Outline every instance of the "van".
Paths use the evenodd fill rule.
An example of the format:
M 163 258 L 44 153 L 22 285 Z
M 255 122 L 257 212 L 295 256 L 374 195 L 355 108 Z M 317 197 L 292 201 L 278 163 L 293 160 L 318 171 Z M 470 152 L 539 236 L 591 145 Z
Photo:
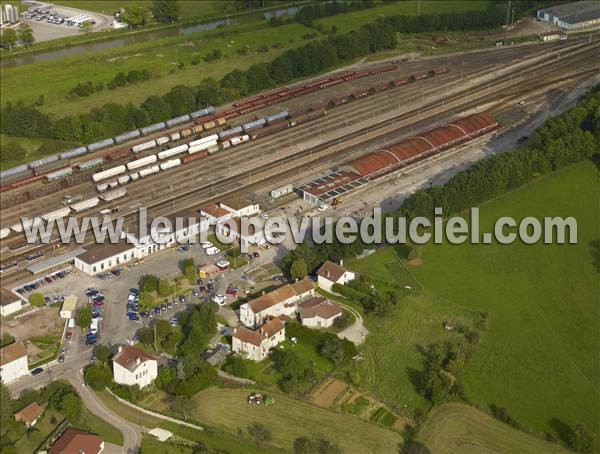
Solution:
M 75 320 L 72 318 L 70 318 L 68 322 L 68 327 L 70 328 L 74 328 L 75 324 Z
M 95 334 L 99 333 L 98 332 L 98 321 L 97 319 L 93 319 L 91 324 L 90 325 L 90 333 Z

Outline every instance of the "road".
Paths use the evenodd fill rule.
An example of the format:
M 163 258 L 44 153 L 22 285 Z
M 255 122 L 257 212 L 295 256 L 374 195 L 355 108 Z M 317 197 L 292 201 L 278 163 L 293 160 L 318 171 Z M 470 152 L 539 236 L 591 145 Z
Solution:
M 352 313 L 355 317 L 355 322 L 351 325 L 338 333 L 338 337 L 349 340 L 356 345 L 364 343 L 369 332 L 364 325 L 364 321 L 362 315 L 355 309 L 338 301 L 337 301 L 342 307 Z
M 104 405 L 90 389 L 90 388 L 84 385 L 82 376 L 77 371 L 73 371 L 65 377 L 75 388 L 82 399 L 86 407 L 94 414 L 115 427 L 124 435 L 123 453 L 135 453 L 139 451 L 141 444 L 141 438 L 142 428 L 121 418 L 105 407 Z

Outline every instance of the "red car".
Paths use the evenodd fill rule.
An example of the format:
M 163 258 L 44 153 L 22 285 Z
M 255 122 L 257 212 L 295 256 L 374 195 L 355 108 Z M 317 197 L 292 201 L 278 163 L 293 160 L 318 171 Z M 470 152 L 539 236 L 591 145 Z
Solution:
M 226 294 L 234 296 L 237 296 L 239 291 L 237 288 L 233 287 L 229 287 L 226 291 Z
M 67 331 L 66 334 L 66 339 L 71 339 L 72 336 L 72 332 L 71 331 Z
M 252 255 L 253 258 L 259 258 L 260 256 L 261 255 L 257 252 L 253 252 Z

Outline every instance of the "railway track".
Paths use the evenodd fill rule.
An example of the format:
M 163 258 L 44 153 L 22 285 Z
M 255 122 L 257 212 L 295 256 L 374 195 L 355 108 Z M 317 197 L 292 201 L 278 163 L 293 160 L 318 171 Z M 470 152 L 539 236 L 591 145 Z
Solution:
M 276 149 L 287 146 L 295 140 L 314 133 L 319 133 L 329 127 L 336 127 L 343 122 L 348 126 L 361 121 L 370 115 L 375 115 L 399 105 L 409 105 L 417 101 L 412 90 L 391 90 L 386 92 L 373 95 L 360 102 L 334 109 L 329 115 L 314 127 L 307 123 L 305 128 L 292 128 L 286 131 L 285 138 L 261 139 L 258 146 L 264 150 L 267 146 Z M 65 194 L 81 193 L 86 197 L 91 197 L 95 195 L 94 187 L 89 176 L 78 175 L 77 178 L 83 183 L 77 187 L 72 186 L 60 194 L 55 194 L 54 200 L 44 197 L 48 201 L 45 206 L 54 204 L 59 208 L 58 201 Z M 17 221 L 21 216 L 30 215 L 34 211 L 33 206 L 40 203 L 41 199 L 27 203 L 20 204 L 18 211 L 12 210 L 10 214 L 5 211 L 4 221 L 9 225 Z M 210 166 L 219 165 L 223 162 L 230 162 L 236 153 L 251 154 L 254 150 L 252 144 L 212 156 Z M 445 75 L 439 76 L 433 81 L 428 80 L 422 81 L 420 85 L 423 96 L 434 84 L 438 86 L 445 81 L 446 90 L 453 83 L 458 81 L 459 76 L 456 72 L 452 75 Z M 185 168 L 175 170 L 183 177 L 189 177 L 203 167 L 209 162 L 197 162 Z M 152 178 L 143 182 L 144 191 L 148 188 L 152 191 L 159 190 L 161 185 L 153 182 L 158 180 Z M 467 75 L 469 79 L 474 80 L 483 74 L 491 66 L 487 64 L 480 69 Z M 128 185 L 131 192 L 136 184 Z M 580 43 L 575 43 L 570 46 L 575 47 Z M 137 157 L 143 157 L 140 153 Z M 116 161 L 114 165 L 121 163 Z
M 298 175 L 297 167 L 303 165 L 303 171 L 314 171 L 319 168 L 361 152 L 365 152 L 371 146 L 391 138 L 394 134 L 387 134 L 382 136 L 378 136 L 343 150 L 332 153 L 327 151 L 328 147 L 339 145 L 339 141 L 333 140 L 310 149 L 302 150 L 269 162 L 254 172 L 245 172 L 241 174 L 232 175 L 218 182 L 196 187 L 163 200 L 147 204 L 157 211 L 169 210 L 171 202 L 176 199 L 178 211 L 184 207 L 190 207 L 216 200 L 237 193 L 246 193 L 264 188 L 272 185 L 279 181 Z M 496 87 L 496 90 L 480 98 L 479 94 L 490 90 L 490 86 L 475 87 L 469 98 L 477 100 L 463 103 L 455 107 L 463 109 L 494 99 L 500 91 L 523 82 L 516 77 L 511 83 Z M 548 73 L 563 65 L 569 65 L 573 68 L 577 68 L 578 64 L 590 61 L 588 53 L 597 51 L 597 46 L 586 50 L 574 61 L 566 56 L 561 60 L 553 62 L 546 67 L 543 73 Z M 384 127 L 414 117 L 415 112 L 414 110 L 389 118 L 378 124 L 377 128 L 370 126 L 367 130 L 380 130 Z M 538 84 L 540 73 L 537 78 L 528 82 L 517 91 L 513 93 L 513 97 L 525 95 Z M 424 118 L 433 119 L 441 114 L 431 116 L 429 110 L 435 107 L 440 101 L 436 101 L 421 108 Z M 351 137 L 359 137 L 365 134 L 365 130 L 361 129 L 351 134 Z M 240 180 L 248 176 L 248 182 L 240 184 Z M 131 213 L 125 213 L 126 220 L 131 217 Z M 460 100 L 461 96 L 455 95 L 453 100 Z M 20 255 L 16 255 L 10 260 L 17 260 Z M 451 100 L 444 101 L 448 107 Z M 47 245 L 38 248 L 48 249 Z M 534 71 L 540 68 L 533 68 L 529 71 Z M 550 81 L 545 84 L 554 83 L 557 81 Z M 27 250 L 28 255 L 34 250 Z M 587 73 L 597 70 L 589 69 Z

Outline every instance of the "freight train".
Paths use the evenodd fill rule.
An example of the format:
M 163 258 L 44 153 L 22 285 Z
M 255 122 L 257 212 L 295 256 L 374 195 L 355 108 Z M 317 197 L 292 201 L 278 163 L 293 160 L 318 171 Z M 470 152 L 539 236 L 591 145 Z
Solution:
M 394 64 L 362 71 L 351 71 L 340 73 L 328 78 L 323 78 L 292 89 L 285 87 L 233 104 L 233 108 L 217 114 L 213 106 L 111 138 L 24 165 L 16 167 L 0 173 L 2 179 L 24 173 L 24 177 L 11 183 L 0 186 L 0 192 L 18 188 L 39 181 L 55 181 L 69 176 L 75 171 L 80 171 L 125 158 L 131 153 L 137 153 L 220 126 L 224 126 L 227 120 L 286 100 L 349 81 L 373 75 L 377 75 L 398 69 Z M 205 149 L 210 153 L 277 132 L 294 125 L 300 121 L 309 121 L 311 117 L 319 117 L 321 108 L 310 109 L 290 114 L 285 111 L 233 128 L 227 129 L 219 133 L 217 141 Z M 405 79 L 399 79 L 375 85 L 368 89 L 359 91 L 330 100 L 327 107 L 333 108 L 351 101 L 419 80 L 448 72 L 448 66 L 442 66 L 428 71 L 414 74 Z M 155 139 L 110 152 L 102 158 L 98 158 L 75 165 L 69 165 L 68 160 L 75 157 L 166 129 L 190 121 L 195 125 Z M 182 159 L 180 164 L 185 164 L 206 155 L 202 146 L 194 148 L 189 146 L 180 152 L 203 152 L 192 160 L 190 155 Z M 171 151 L 171 156 L 177 154 L 175 146 Z M 141 175 L 137 174 L 127 180 L 131 181 Z M 146 176 L 157 172 L 142 172 Z

